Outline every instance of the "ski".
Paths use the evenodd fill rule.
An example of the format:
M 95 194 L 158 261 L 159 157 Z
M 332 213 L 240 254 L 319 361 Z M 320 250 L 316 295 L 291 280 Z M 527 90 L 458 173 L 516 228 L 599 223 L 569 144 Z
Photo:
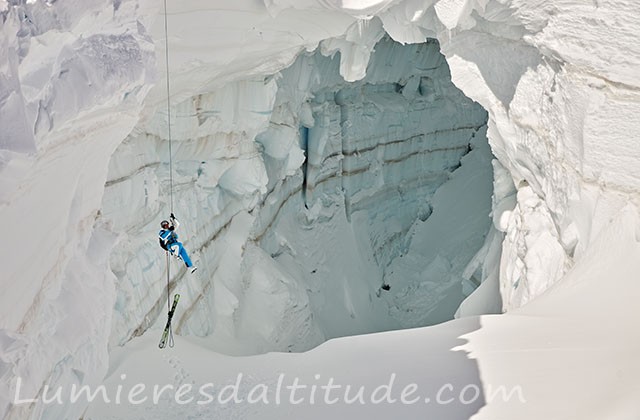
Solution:
M 171 324 L 172 318 L 179 300 L 180 296 L 179 294 L 175 294 L 172 306 L 168 314 L 168 319 L 159 344 L 159 348 L 162 349 L 166 347 L 167 341 L 170 335 L 171 331 Z M 172 347 L 172 343 L 170 343 L 170 347 Z

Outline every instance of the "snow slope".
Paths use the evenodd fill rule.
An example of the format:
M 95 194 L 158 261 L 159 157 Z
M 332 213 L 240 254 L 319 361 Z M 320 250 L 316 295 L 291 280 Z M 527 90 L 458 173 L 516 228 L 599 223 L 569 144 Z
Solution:
M 500 315 L 467 317 L 432 327 L 336 339 L 303 354 L 275 353 L 251 357 L 233 358 L 215 354 L 185 339 L 179 339 L 174 349 L 164 352 L 155 351 L 155 340 L 145 337 L 133 341 L 130 347 L 114 352 L 114 367 L 104 385 L 112 401 L 119 385 L 126 396 L 136 383 L 146 387 L 132 400 L 138 403 L 104 404 L 99 396 L 86 414 L 87 419 L 137 418 L 141 419 L 204 418 L 254 419 L 307 418 L 361 418 L 384 419 L 395 415 L 403 418 L 492 419 L 498 418 L 541 419 L 593 418 L 632 419 L 639 415 L 636 379 L 640 369 L 637 358 L 640 342 L 629 330 L 635 325 L 633 308 L 640 297 L 640 286 L 636 280 L 640 264 L 640 221 L 635 209 L 626 206 L 611 223 L 603 228 L 582 262 L 576 264 L 563 280 L 526 307 Z M 347 384 L 355 390 L 364 385 L 363 402 L 347 403 L 344 396 L 354 399 L 357 391 L 346 394 Z M 417 391 L 402 402 L 402 391 L 411 384 L 417 384 Z M 153 385 L 169 386 L 153 404 Z M 223 388 L 238 382 L 237 400 L 231 400 L 232 391 Z M 292 398 L 290 389 L 297 377 L 302 386 Z M 389 384 L 389 395 L 384 388 L 376 394 L 375 388 Z M 326 387 L 332 377 L 334 388 L 327 394 Z M 181 386 L 184 393 L 175 397 Z
M 468 342 L 483 383 L 501 382 L 516 374 L 537 396 L 524 412 L 554 418 L 569 417 L 560 407 L 582 407 L 587 418 L 635 418 L 628 373 L 638 372 L 630 352 L 638 347 L 630 336 L 635 329 L 635 287 L 628 282 L 637 260 L 638 164 L 638 22 L 640 11 L 634 1 L 515 0 L 247 1 L 215 3 L 191 0 L 170 5 L 171 37 L 171 71 L 178 160 L 177 179 L 186 193 L 195 172 L 203 194 L 196 201 L 177 198 L 188 244 L 205 255 L 207 237 L 215 240 L 211 250 L 218 268 L 193 281 L 177 280 L 189 308 L 177 327 L 186 334 L 220 334 L 214 344 L 229 354 L 288 348 L 303 332 L 306 349 L 328 337 L 372 329 L 358 324 L 361 307 L 373 311 L 341 289 L 338 319 L 354 319 L 345 331 L 337 320 L 315 321 L 311 315 L 330 294 L 311 299 L 289 263 L 271 263 L 297 246 L 278 234 L 285 226 L 273 226 L 273 237 L 260 237 L 260 217 L 250 211 L 284 176 L 303 173 L 302 144 L 295 144 L 289 131 L 281 134 L 282 144 L 255 141 L 274 119 L 280 73 L 304 51 L 340 52 L 338 69 L 345 80 L 359 82 L 383 31 L 399 43 L 421 43 L 429 36 L 438 40 L 456 86 L 488 112 L 487 136 L 494 156 L 493 225 L 477 255 L 466 265 L 429 254 L 433 264 L 423 267 L 425 277 L 462 278 L 483 284 L 458 310 L 462 316 L 508 309 L 510 316 L 481 318 L 477 347 Z M 166 162 L 166 117 L 163 110 L 162 31 L 158 2 L 150 1 L 0 1 L 0 127 L 0 212 L 7 251 L 2 253 L 0 413 L 9 418 L 77 418 L 84 406 L 44 407 L 40 404 L 9 407 L 17 377 L 25 378 L 25 394 L 34 396 L 46 383 L 99 385 L 108 367 L 108 349 L 149 328 L 161 317 L 163 270 L 155 251 L 140 252 L 140 232 L 155 232 L 157 219 L 166 213 L 161 162 Z M 381 295 L 390 309 L 384 328 L 424 322 L 422 308 L 437 285 L 419 278 L 403 284 L 422 251 L 414 241 L 388 278 L 394 295 Z M 265 296 L 278 297 L 264 324 L 239 304 L 263 302 Z M 464 319 L 423 332 L 428 336 L 444 331 L 444 348 L 472 321 Z M 417 222 L 431 211 L 424 207 L 408 231 L 428 233 L 438 229 Z M 515 416 L 511 407 L 488 404 L 477 412 Z M 248 294 L 236 283 L 206 284 L 214 276 L 249 282 Z M 325 218 L 312 195 L 304 197 L 311 217 Z M 198 224 L 204 210 L 219 217 L 220 224 Z M 216 156 L 218 164 L 201 166 L 191 155 Z M 374 281 L 354 288 L 375 294 L 381 278 Z M 514 341 L 523 330 L 540 351 L 531 353 L 532 343 Z M 396 307 L 419 308 L 415 317 L 394 312 Z M 594 358 L 574 357 L 572 348 L 587 349 Z M 294 295 L 300 313 L 283 310 Z M 310 109 L 294 114 L 308 127 Z M 594 365 L 591 382 L 579 362 Z M 223 187 L 234 199 L 228 201 L 213 190 Z M 369 247 L 362 233 L 352 245 Z M 126 207 L 136 208 L 134 220 L 124 216 Z M 569 404 L 558 401 L 566 384 Z M 335 326 L 329 333 L 308 325 Z M 138 302 L 145 302 L 139 314 L 130 310 Z M 477 376 L 472 365 L 460 375 Z M 540 375 L 541 370 L 554 373 L 551 381 Z M 242 266 L 242 251 L 253 257 Z M 366 221 L 355 213 L 351 225 Z M 261 269 L 253 270 L 251 261 L 262 261 Z M 335 231 L 346 232 L 336 218 Z M 595 306 L 603 318 L 591 318 Z M 452 199 L 442 190 L 441 203 Z

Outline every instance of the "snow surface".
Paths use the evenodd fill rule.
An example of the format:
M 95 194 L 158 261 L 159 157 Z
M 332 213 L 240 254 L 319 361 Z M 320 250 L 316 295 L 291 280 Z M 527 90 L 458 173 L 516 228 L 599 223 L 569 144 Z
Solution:
M 179 338 L 175 348 L 165 352 L 155 351 L 156 337 L 142 337 L 133 341 L 128 348 L 114 351 L 112 371 L 104 384 L 112 401 L 119 385 L 125 395 L 137 384 L 144 384 L 146 389 L 133 400 L 140 404 L 104 404 L 99 397 L 85 415 L 86 419 L 146 418 L 163 419 L 181 418 L 196 419 L 366 418 L 381 419 L 397 416 L 402 418 L 493 419 L 498 418 L 541 419 L 589 418 L 628 419 L 637 418 L 638 339 L 629 338 L 629 319 L 640 294 L 637 272 L 640 268 L 640 222 L 636 210 L 629 205 L 595 238 L 593 246 L 562 280 L 531 304 L 503 315 L 472 316 L 431 327 L 336 339 L 303 354 L 274 353 L 252 357 L 236 358 L 214 354 L 193 342 Z M 291 393 L 280 392 L 280 403 L 276 403 L 279 375 L 284 375 L 282 391 L 296 379 L 308 388 L 299 390 L 291 404 Z M 365 404 L 344 402 L 346 385 L 358 388 L 365 385 Z M 401 404 L 401 391 L 410 384 L 416 384 L 419 391 L 406 399 L 413 404 Z M 224 402 L 232 393 L 223 387 L 235 384 L 241 373 L 237 402 Z M 169 387 L 154 405 L 152 388 L 158 384 Z M 327 395 L 321 387 L 327 385 L 331 377 L 338 388 Z M 374 396 L 374 390 L 391 382 L 390 397 L 385 397 L 384 389 Z M 479 394 L 461 392 L 469 385 L 480 388 Z M 210 383 L 203 391 L 212 395 L 213 401 L 198 393 L 202 386 Z M 176 390 L 186 386 L 186 393 L 176 398 Z M 258 399 L 265 388 L 266 398 Z M 507 394 L 496 392 L 503 386 Z M 440 402 L 436 399 L 442 389 Z
M 175 141 L 176 211 L 183 221 L 182 237 L 202 268 L 194 279 L 174 270 L 174 288 L 185 296 L 175 327 L 181 335 L 208 337 L 193 344 L 180 337 L 174 353 L 155 351 L 157 327 L 164 321 L 163 265 L 152 235 L 167 211 L 167 157 L 161 4 L 151 0 L 0 1 L 0 211 L 4 235 L 0 338 L 0 413 L 7 418 L 79 418 L 86 405 L 11 404 L 18 376 L 24 379 L 22 395 L 36 396 L 43 386 L 97 385 L 103 382 L 112 387 L 124 371 L 134 380 L 223 382 L 240 370 L 251 374 L 251 383 L 274 379 L 279 371 L 300 376 L 343 374 L 346 382 L 376 384 L 390 372 L 435 389 L 444 382 L 477 382 L 486 398 L 490 385 L 521 384 L 527 404 L 487 401 L 468 406 L 299 406 L 286 408 L 251 406 L 90 406 L 90 418 L 234 417 L 241 418 L 405 416 L 414 419 L 429 414 L 454 418 L 637 418 L 637 327 L 640 158 L 637 149 L 640 52 L 637 41 L 640 10 L 635 1 L 518 0 L 224 1 L 169 1 L 173 119 Z M 425 153 L 431 149 L 411 140 L 411 131 L 425 132 L 410 112 L 423 101 L 442 102 L 425 121 L 461 136 L 435 135 L 430 140 L 471 145 L 468 154 L 445 154 L 428 162 L 388 164 L 396 153 Z M 434 327 L 333 340 L 307 353 L 232 358 L 214 353 L 245 354 L 277 350 L 305 350 L 331 337 L 441 321 L 480 282 L 480 287 L 458 308 L 460 319 Z M 431 66 L 407 68 L 412 50 L 433 61 Z M 397 43 L 427 44 L 387 50 L 386 34 Z M 464 206 L 449 207 L 459 192 L 471 193 Z M 486 114 L 448 83 L 449 70 L 454 85 L 486 110 Z M 354 135 L 369 129 L 382 135 L 380 140 Z M 397 128 L 382 115 L 405 115 Z M 321 183 L 334 171 L 355 173 Z M 480 140 L 486 131 L 495 162 Z M 397 198 L 385 194 L 385 185 L 397 185 Z M 507 315 L 474 317 L 504 309 Z M 383 281 L 392 287 L 388 293 L 379 289 Z M 492 227 L 485 217 L 491 205 Z

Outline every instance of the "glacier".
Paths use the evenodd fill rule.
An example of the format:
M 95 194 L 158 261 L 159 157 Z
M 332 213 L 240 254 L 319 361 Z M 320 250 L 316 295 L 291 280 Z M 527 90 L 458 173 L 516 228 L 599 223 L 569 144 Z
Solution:
M 351 372 L 355 384 L 372 368 L 371 379 L 393 369 L 432 385 L 449 377 L 482 380 L 484 404 L 443 411 L 416 406 L 341 407 L 337 417 L 423 416 L 427 413 L 455 418 L 565 418 L 577 412 L 581 418 L 634 418 L 638 414 L 633 398 L 638 340 L 634 338 L 637 260 L 640 255 L 638 117 L 638 8 L 632 1 L 359 0 L 276 0 L 209 3 L 201 1 L 168 2 L 175 212 L 184 224 L 180 234 L 202 268 L 194 278 L 173 264 L 171 286 L 185 297 L 174 325 L 181 338 L 168 359 L 157 354 L 154 334 L 164 322 L 166 269 L 154 235 L 168 211 L 169 179 L 162 4 L 152 0 L 0 1 L 0 128 L 0 216 L 4 222 L 0 411 L 5 418 L 157 418 L 167 417 L 282 418 L 278 412 L 243 406 L 192 410 L 168 406 L 132 408 L 81 404 L 13 404 L 17 377 L 23 379 L 21 394 L 34 399 L 45 385 L 116 385 L 121 373 L 140 371 L 139 379 L 154 381 L 154 366 L 178 372 L 175 381 L 226 379 L 235 371 L 253 372 L 253 382 L 270 381 L 279 371 L 313 378 L 314 371 L 294 366 L 313 363 L 322 372 Z M 527 407 L 490 401 L 486 384 L 517 383 L 530 392 Z M 302 405 L 295 413 L 307 419 L 334 415 L 319 406 Z M 342 336 L 435 324 L 453 318 L 459 319 L 433 327 L 356 337 Z M 305 351 L 331 340 L 308 353 L 233 358 L 222 356 Z M 222 371 L 204 367 L 209 359 L 229 366 Z

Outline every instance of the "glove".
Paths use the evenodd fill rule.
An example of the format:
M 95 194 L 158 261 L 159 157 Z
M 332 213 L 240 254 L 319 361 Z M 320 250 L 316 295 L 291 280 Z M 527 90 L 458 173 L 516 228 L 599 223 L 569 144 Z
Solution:
M 172 213 L 171 212 L 170 217 L 171 219 L 175 219 L 175 215 Z

